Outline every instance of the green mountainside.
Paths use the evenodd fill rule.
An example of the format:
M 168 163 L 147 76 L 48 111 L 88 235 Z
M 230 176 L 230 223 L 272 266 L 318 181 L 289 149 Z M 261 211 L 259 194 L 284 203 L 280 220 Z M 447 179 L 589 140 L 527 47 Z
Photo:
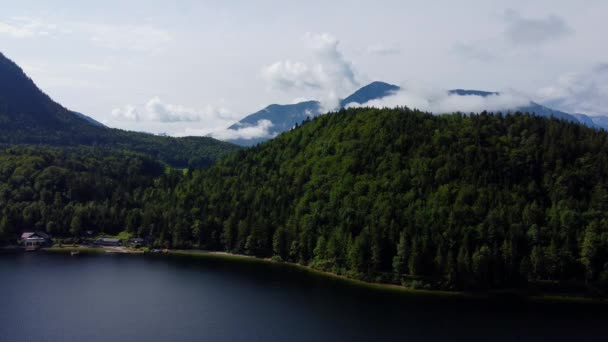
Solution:
M 482 289 L 519 288 L 540 283 L 602 291 L 608 285 L 608 133 L 561 120 L 521 114 L 504 116 L 491 114 L 435 116 L 407 109 L 359 109 L 344 110 L 315 118 L 265 144 L 230 155 L 207 169 L 182 172 L 173 171 L 144 155 L 93 148 L 56 149 L 48 148 L 14 148 L 0 151 L 0 240 L 12 241 L 22 229 L 44 229 L 59 237 L 80 236 L 85 229 L 112 235 L 125 230 L 137 236 L 150 238 L 158 246 L 208 249 L 266 257 L 308 265 L 318 269 L 365 280 L 446 289 Z
M 606 284 L 608 280 L 608 133 L 565 121 L 521 114 L 504 116 L 491 114 L 435 116 L 404 108 L 400 109 L 350 109 L 318 117 L 268 143 L 232 155 L 207 170 L 196 171 L 183 177 L 177 186 L 154 189 L 153 201 L 143 205 L 139 234 L 154 234 L 160 244 L 183 247 L 191 246 L 286 260 L 361 279 L 386 282 L 426 282 L 440 288 L 457 289 L 518 287 L 530 282 Z
M 81 114 L 69 110 L 54 101 L 40 90 L 24 73 L 17 65 L 0 53 L 0 145 L 11 146 L 20 144 L 62 146 L 101 146 L 118 150 L 125 150 L 143 153 L 163 161 L 175 167 L 207 167 L 219 158 L 238 149 L 235 145 L 206 137 L 175 138 L 155 136 L 150 134 L 131 132 L 108 128 Z
M 131 212 L 142 205 L 144 190 L 153 186 L 155 180 L 165 174 L 165 165 L 146 156 L 127 152 L 115 152 L 103 149 L 85 147 L 71 148 L 26 147 L 15 147 L 0 150 L 0 241 L 14 241 L 21 231 L 42 230 L 59 237 L 64 236 L 81 236 L 86 229 L 98 232 L 118 232 L 124 230 Z
M 157 246 L 219 250 L 304 264 L 322 270 L 365 280 L 446 289 L 481 289 L 520 288 L 539 283 L 601 291 L 608 288 L 608 133 L 563 120 L 522 114 L 434 115 L 404 108 L 390 109 L 349 109 L 316 117 L 266 143 L 246 150 L 208 138 L 169 138 L 105 128 L 67 110 L 43 95 L 15 64 L 0 56 L 0 73 L 14 80 L 0 79 L 0 241 L 11 244 L 23 230 L 45 230 L 57 237 L 81 237 L 85 230 L 111 235 L 124 231 L 150 239 Z M 223 158 L 208 169 L 177 171 L 166 167 L 208 166 Z

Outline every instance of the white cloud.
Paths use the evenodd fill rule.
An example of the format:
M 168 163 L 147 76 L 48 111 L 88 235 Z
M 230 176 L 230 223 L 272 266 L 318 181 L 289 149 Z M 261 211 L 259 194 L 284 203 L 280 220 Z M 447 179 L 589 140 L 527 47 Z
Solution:
M 300 62 L 293 62 L 289 60 L 277 62 L 266 67 L 263 71 L 263 75 L 271 84 L 275 89 L 288 90 L 293 88 L 300 89 L 307 89 L 305 88 L 317 89 L 321 89 L 321 81 L 318 72 L 323 70 L 321 70 L 309 67 L 307 64 Z
M 259 120 L 256 125 L 252 126 L 246 126 L 236 129 L 230 129 L 220 130 L 210 133 L 209 136 L 221 140 L 247 139 L 266 138 L 272 138 L 276 135 L 269 131 L 274 126 L 270 120 Z
M 608 64 L 600 64 L 590 70 L 583 72 L 563 74 L 554 85 L 545 87 L 539 90 L 538 95 L 541 101 L 548 106 L 554 107 L 563 111 L 574 113 L 581 113 L 593 115 L 608 114 Z
M 201 121 L 206 114 L 202 111 L 199 112 L 193 109 L 179 105 L 167 104 L 162 102 L 159 97 L 154 97 L 147 102 L 145 106 L 145 112 L 147 115 L 146 119 L 150 121 L 170 122 L 174 122 L 187 121 L 185 122 Z
M 164 133 L 174 136 L 209 136 L 220 140 L 241 139 L 270 138 L 276 136 L 271 131 L 273 124 L 268 120 L 261 120 L 252 126 L 243 126 L 236 129 L 227 129 L 239 119 L 225 108 L 209 106 L 197 110 L 185 106 L 165 103 L 159 97 L 154 97 L 141 106 L 127 105 L 112 110 L 112 119 L 103 123 L 110 126 L 118 124 L 129 129 L 139 131 L 143 130 L 158 133 Z
M 400 91 L 391 96 L 386 97 L 378 100 L 373 100 L 361 105 L 355 104 L 349 104 L 348 107 L 375 107 L 379 108 L 390 107 L 404 106 L 434 113 L 439 114 L 458 112 L 468 113 L 472 112 L 493 111 L 503 111 L 512 110 L 530 104 L 530 99 L 523 95 L 508 91 L 493 95 L 485 96 L 481 96 L 471 95 L 463 96 L 451 94 L 447 91 L 429 87 L 425 88 L 402 87 Z
M 286 91 L 296 90 L 301 91 L 315 90 L 321 98 L 321 102 L 328 109 L 333 109 L 337 107 L 340 97 L 346 95 L 358 86 L 355 69 L 351 62 L 347 61 L 339 49 L 339 41 L 331 35 L 326 33 L 318 34 L 308 33 L 304 36 L 306 45 L 312 52 L 312 63 L 287 60 L 276 62 L 265 67 L 261 73 L 271 88 Z
M 180 105 L 164 103 L 159 97 L 153 97 L 145 103 L 141 110 L 132 105 L 126 105 L 112 110 L 112 114 L 113 118 L 120 120 L 140 122 L 160 122 L 164 123 L 183 122 L 220 121 L 228 123 L 232 120 L 230 113 L 226 108 L 209 106 L 199 110 Z
M 34 18 L 19 16 L 21 17 L 13 17 L 9 22 L 0 22 L 0 35 L 7 35 L 13 38 L 29 38 L 39 36 L 49 36 L 57 27 L 53 24 L 48 24 Z
M 0 34 L 4 34 L 10 36 L 14 38 L 22 38 L 29 37 L 33 35 L 32 31 L 24 28 L 15 26 L 7 23 L 1 22 L 0 23 Z
M 118 119 L 118 120 L 135 121 L 135 122 L 140 121 L 140 115 L 136 107 L 132 105 L 125 105 L 125 106 L 118 108 L 113 109 L 111 113 L 113 118 Z

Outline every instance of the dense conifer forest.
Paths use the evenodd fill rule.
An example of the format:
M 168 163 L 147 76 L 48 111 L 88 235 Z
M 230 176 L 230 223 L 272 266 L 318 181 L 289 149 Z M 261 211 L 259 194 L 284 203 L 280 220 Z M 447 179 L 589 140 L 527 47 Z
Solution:
M 0 150 L 0 239 L 10 243 L 23 231 L 40 230 L 45 231 L 57 237 L 82 237 L 87 230 L 109 234 L 115 234 L 125 229 L 129 224 L 129 215 L 142 204 L 144 190 L 153 186 L 155 181 L 165 173 L 165 165 L 153 160 L 146 156 L 125 152 L 116 152 L 84 147 L 67 149 L 22 147 L 15 147 Z
M 93 150 L 75 153 L 12 148 L 1 153 L 0 186 L 0 232 L 7 240 L 22 227 L 42 227 L 58 235 L 77 235 L 87 229 L 114 234 L 122 230 L 153 239 L 158 246 L 219 250 L 304 264 L 315 268 L 364 280 L 448 289 L 518 288 L 534 282 L 585 284 L 599 290 L 608 284 L 608 133 L 573 123 L 517 113 L 510 115 L 492 114 L 435 116 L 406 108 L 390 109 L 346 109 L 315 118 L 267 143 L 231 154 L 210 168 L 177 172 L 140 155 L 124 153 L 113 155 Z

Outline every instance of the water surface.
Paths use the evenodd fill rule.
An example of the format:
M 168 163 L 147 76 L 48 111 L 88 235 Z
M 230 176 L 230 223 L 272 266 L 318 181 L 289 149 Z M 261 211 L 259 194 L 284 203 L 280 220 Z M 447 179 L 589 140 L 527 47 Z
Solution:
M 111 256 L 88 256 L 72 257 L 64 255 L 22 254 L 0 256 L 0 341 L 306 341 L 342 341 L 495 340 L 499 341 L 526 340 L 600 340 L 608 338 L 608 307 L 603 305 L 555 304 L 538 304 L 515 301 L 499 302 L 422 296 L 375 290 L 277 265 L 246 263 L 229 260 L 173 257 Z

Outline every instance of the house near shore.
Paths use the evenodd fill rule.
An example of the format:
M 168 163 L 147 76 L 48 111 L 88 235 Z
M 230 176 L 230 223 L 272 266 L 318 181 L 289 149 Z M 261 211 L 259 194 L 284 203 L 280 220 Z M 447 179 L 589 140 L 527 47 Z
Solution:
M 101 246 L 106 246 L 111 247 L 122 246 L 122 242 L 120 239 L 114 238 L 100 238 L 96 240 L 95 239 L 95 244 Z
M 26 251 L 32 251 L 37 250 L 42 247 L 50 246 L 52 243 L 51 236 L 45 232 L 39 231 L 24 232 L 21 234 L 20 241 L 23 245 Z
M 142 238 L 132 238 L 129 240 L 129 244 L 131 247 L 138 248 L 146 246 L 146 240 Z

